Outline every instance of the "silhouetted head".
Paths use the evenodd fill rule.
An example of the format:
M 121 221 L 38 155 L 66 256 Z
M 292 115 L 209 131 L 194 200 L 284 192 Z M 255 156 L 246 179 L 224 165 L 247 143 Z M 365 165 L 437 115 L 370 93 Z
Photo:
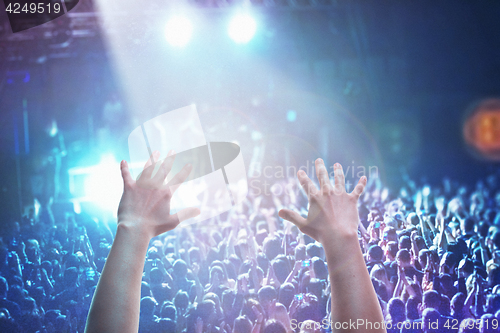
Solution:
M 441 302 L 441 298 L 440 295 L 437 291 L 433 290 L 427 290 L 423 295 L 422 305 L 424 309 L 432 308 L 438 310 Z
M 282 323 L 273 319 L 268 321 L 267 322 L 264 327 L 262 331 L 262 333 L 286 333 L 286 330 Z
M 231 333 L 251 333 L 252 331 L 253 326 L 250 320 L 245 316 L 240 316 L 235 319 L 234 323 L 233 332 Z
M 141 299 L 140 304 L 140 315 L 148 317 L 153 315 L 157 305 L 157 303 L 154 298 L 150 297 L 145 297 Z
M 405 310 L 405 305 L 403 301 L 399 298 L 391 298 L 388 303 L 388 311 L 390 316 L 393 323 L 401 322 L 405 320 L 406 319 Z
M 181 259 L 178 259 L 174 262 L 173 267 L 173 273 L 174 277 L 179 278 L 184 278 L 186 277 L 188 268 L 186 263 L 185 261 Z

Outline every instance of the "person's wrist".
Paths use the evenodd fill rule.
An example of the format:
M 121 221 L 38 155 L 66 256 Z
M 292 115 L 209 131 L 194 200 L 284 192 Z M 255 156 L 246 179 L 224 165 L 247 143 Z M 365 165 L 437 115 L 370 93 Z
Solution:
M 319 235 L 319 241 L 325 248 L 334 245 L 341 245 L 356 244 L 359 246 L 358 236 L 356 231 L 350 232 L 345 232 L 325 231 Z
M 145 241 L 149 242 L 154 236 L 151 232 L 149 232 L 139 225 L 139 223 L 123 219 L 119 219 L 118 221 L 117 228 L 117 232 L 120 231 L 127 234 L 134 239 L 141 241 Z

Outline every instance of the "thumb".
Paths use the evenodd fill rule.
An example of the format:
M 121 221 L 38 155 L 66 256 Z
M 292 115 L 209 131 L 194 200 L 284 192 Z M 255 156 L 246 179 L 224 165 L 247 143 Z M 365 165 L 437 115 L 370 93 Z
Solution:
M 306 225 L 306 220 L 298 213 L 294 211 L 287 209 L 281 209 L 278 214 L 280 217 L 286 220 L 291 222 L 295 225 L 300 228 Z
M 179 221 L 179 223 L 190 218 L 196 217 L 196 216 L 200 215 L 201 212 L 199 208 L 195 207 L 191 207 L 183 209 L 175 214 L 175 215 Z
M 133 182 L 132 176 L 131 176 L 127 162 L 124 160 L 122 160 L 120 165 L 122 177 L 124 182 L 124 186 L 130 186 Z
M 157 231 L 158 233 L 159 234 L 175 229 L 181 222 L 187 219 L 198 216 L 200 212 L 199 208 L 191 207 L 190 208 L 186 208 L 176 213 L 171 215 L 169 223 L 164 224 L 158 227 Z

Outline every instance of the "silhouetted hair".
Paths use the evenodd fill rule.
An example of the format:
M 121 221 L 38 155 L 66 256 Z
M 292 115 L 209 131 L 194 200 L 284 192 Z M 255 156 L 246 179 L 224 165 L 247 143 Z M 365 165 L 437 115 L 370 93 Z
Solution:
M 249 319 L 245 316 L 240 316 L 235 319 L 234 323 L 233 332 L 236 333 L 251 333 L 252 331 L 253 326 Z
M 262 331 L 262 333 L 286 333 L 286 330 L 282 323 L 278 321 L 274 320 L 269 320 L 264 327 Z

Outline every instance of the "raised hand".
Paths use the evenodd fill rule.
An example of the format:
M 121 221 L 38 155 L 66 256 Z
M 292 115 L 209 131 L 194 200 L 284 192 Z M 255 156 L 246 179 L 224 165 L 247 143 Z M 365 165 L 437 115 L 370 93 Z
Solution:
M 198 333 L 202 333 L 203 331 L 203 321 L 199 316 L 196 320 L 195 325 L 195 332 Z
M 145 235 L 151 238 L 165 232 L 173 229 L 182 221 L 189 218 L 197 216 L 200 212 L 198 208 L 193 207 L 184 209 L 175 214 L 170 214 L 170 201 L 175 191 L 188 176 L 192 169 L 192 166 L 188 164 L 166 184 L 163 184 L 172 167 L 175 157 L 171 150 L 159 168 L 155 175 L 153 175 L 159 156 L 159 152 L 155 151 L 146 164 L 138 180 L 134 181 L 131 175 L 126 161 L 122 161 L 121 166 L 121 171 L 124 184 L 124 191 L 118 209 L 118 221 L 132 228 L 142 235 Z
M 87 318 L 85 333 L 113 332 L 128 333 L 138 333 L 139 321 L 142 275 L 149 243 L 152 238 L 160 234 L 173 229 L 183 220 L 200 214 L 199 208 L 187 208 L 175 214 L 170 214 L 170 201 L 175 191 L 188 176 L 191 171 L 192 167 L 188 164 L 166 184 L 163 184 L 172 167 L 174 160 L 174 155 L 171 151 L 160 166 L 157 162 L 160 153 L 156 151 L 152 155 L 144 167 L 143 171 L 136 181 L 131 177 L 127 163 L 122 160 L 121 167 L 121 172 L 124 183 L 124 191 L 118 209 L 118 224 L 115 238 L 98 283 Z M 155 169 L 159 170 L 153 175 Z
M 247 275 L 244 275 L 242 279 L 241 285 L 242 289 L 242 291 L 246 296 L 249 292 L 248 287 L 248 280 Z
M 398 265 L 398 278 L 402 280 L 406 279 L 406 275 L 402 267 Z
M 230 324 L 226 324 L 225 321 L 222 321 L 219 328 L 220 329 L 219 332 L 222 333 L 231 333 L 232 331 L 230 326 L 228 325 Z
M 341 165 L 337 163 L 334 166 L 334 174 L 335 186 L 332 185 L 328 176 L 328 172 L 322 159 L 317 159 L 315 163 L 316 172 L 320 185 L 320 190 L 316 186 L 303 170 L 298 171 L 298 178 L 301 185 L 307 194 L 310 205 L 307 220 L 292 210 L 284 209 L 280 210 L 279 214 L 282 218 L 292 222 L 303 232 L 315 239 L 321 242 L 327 241 L 331 235 L 346 236 L 356 235 L 359 221 L 357 206 L 357 202 L 366 185 L 367 180 L 365 176 L 361 177 L 357 185 L 351 193 L 347 193 L 345 189 L 345 180 L 343 171 Z
M 256 324 L 262 324 L 264 319 L 264 315 L 254 304 L 252 307 L 252 310 L 255 315 L 257 319 L 256 320 Z
M 368 273 L 358 239 L 358 232 L 359 218 L 357 206 L 358 199 L 363 192 L 367 182 L 366 176 L 362 177 L 351 193 L 346 193 L 344 173 L 339 163 L 334 164 L 334 185 L 331 184 L 323 160 L 319 159 L 315 162 L 316 171 L 320 186 L 319 190 L 303 170 L 298 172 L 298 178 L 301 185 L 307 194 L 309 202 L 308 218 L 304 218 L 296 212 L 286 209 L 280 210 L 279 216 L 295 224 L 302 232 L 307 234 L 321 243 L 325 251 L 330 279 L 330 285 L 332 298 L 331 322 L 346 322 L 362 320 L 368 322 L 383 322 L 384 318 L 374 289 Z M 382 326 L 378 329 L 363 330 L 363 332 L 387 332 Z M 343 332 L 357 332 L 357 329 L 342 329 Z

